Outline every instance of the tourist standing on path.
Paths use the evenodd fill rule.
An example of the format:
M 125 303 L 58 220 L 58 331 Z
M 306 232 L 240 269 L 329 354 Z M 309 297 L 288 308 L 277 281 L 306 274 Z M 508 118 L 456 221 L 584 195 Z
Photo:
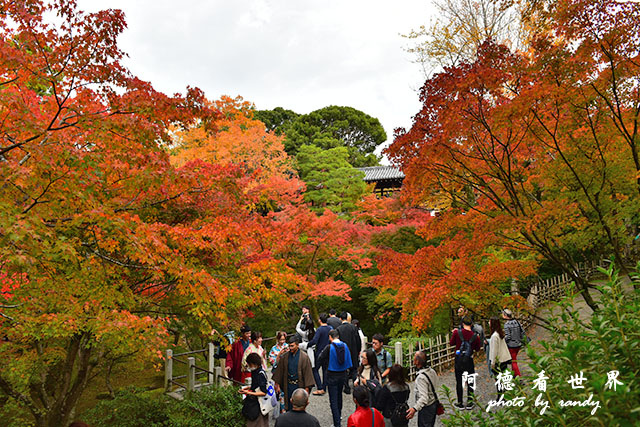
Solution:
M 315 332 L 315 326 L 310 314 L 310 310 L 308 306 L 302 306 L 302 314 L 296 326 L 296 333 L 301 337 L 300 349 L 308 354 L 312 368 L 315 366 L 315 356 L 314 349 L 308 347 L 308 342 L 313 339 Z
M 351 356 L 347 345 L 339 340 L 339 332 L 335 329 L 329 332 L 330 344 L 318 355 L 318 363 L 322 365 L 327 364 L 327 376 L 326 378 L 333 421 L 333 426 L 340 427 L 341 422 L 342 404 L 342 392 L 347 376 L 347 372 L 352 365 Z
M 385 427 L 404 427 L 408 425 L 407 413 L 408 407 L 407 403 L 410 393 L 410 388 L 406 381 L 404 369 L 400 364 L 394 364 L 388 371 L 388 382 L 383 387 L 376 401 L 375 407 L 382 412 L 385 422 Z M 400 413 L 396 414 L 396 407 Z
M 308 348 L 315 346 L 314 354 L 319 355 L 329 343 L 329 333 L 333 328 L 327 324 L 328 317 L 326 313 L 321 313 L 319 317 L 320 326 L 318 327 L 312 340 L 307 344 Z M 317 359 L 313 368 L 313 373 L 316 383 L 317 390 L 312 393 L 315 395 L 321 395 L 325 394 L 326 371 L 327 367 L 326 365 L 321 366 Z M 320 374 L 320 369 L 322 369 L 322 377 Z
M 460 318 L 460 328 L 463 328 L 462 318 L 463 319 L 468 316 L 472 322 L 472 330 L 478 335 L 484 345 L 485 341 L 486 342 L 485 338 L 484 329 L 479 323 L 475 322 L 475 318 L 474 314 L 470 313 L 468 309 L 461 305 L 458 309 L 458 315 Z
M 369 393 L 365 386 L 355 386 L 353 392 L 353 398 L 356 405 L 356 411 L 348 417 L 347 427 L 385 427 L 385 422 L 382 414 L 376 409 L 370 406 Z
M 344 387 L 344 391 L 347 395 L 351 392 L 349 382 L 349 380 L 355 380 L 357 374 L 357 370 L 359 362 L 359 355 L 361 351 L 361 341 L 356 327 L 347 321 L 347 313 L 343 311 L 340 314 L 340 319 L 343 321 L 337 329 L 341 341 L 345 343 L 348 347 L 351 355 L 352 366 L 349 371 L 348 377 Z
M 367 340 L 361 328 L 359 320 L 355 319 L 350 322 L 357 328 L 357 329 L 361 343 L 361 351 L 364 351 L 367 347 Z
M 377 364 L 377 359 L 375 353 L 372 349 L 368 349 L 360 353 L 360 365 L 358 368 L 358 376 L 354 384 L 355 385 L 366 385 L 367 381 L 373 380 L 377 381 L 380 386 L 382 382 L 382 379 L 380 371 Z
M 226 359 L 225 370 L 227 374 L 227 377 L 239 382 L 244 382 L 246 378 L 250 377 L 252 373 L 242 370 L 242 361 L 245 352 L 251 342 L 251 329 L 246 324 L 241 327 L 240 331 L 241 335 L 235 343 L 231 346 L 231 350 L 227 354 Z
M 473 351 L 480 351 L 480 339 L 476 333 L 472 330 L 472 319 L 467 315 L 462 321 L 463 328 L 453 329 L 450 341 L 450 345 L 455 345 L 456 349 L 455 363 L 454 367 L 456 380 L 457 403 L 453 405 L 459 409 L 465 409 L 463 402 L 463 383 L 467 383 L 467 402 L 466 409 L 474 409 L 473 395 L 475 386 L 475 373 L 473 357 Z
M 354 382 L 354 386 L 357 385 L 363 386 L 367 388 L 370 394 L 369 402 L 373 406 L 375 406 L 375 395 L 381 390 L 382 382 L 381 374 L 378 368 L 376 355 L 372 349 L 367 349 L 366 351 L 362 351 L 360 355 L 360 365 L 358 369 L 358 373 L 357 378 Z
M 333 328 L 333 329 L 337 329 L 337 327 L 343 322 L 336 316 L 336 312 L 335 309 L 330 309 L 329 313 L 329 317 L 327 320 L 327 324 Z
M 308 393 L 303 389 L 297 389 L 292 393 L 291 402 L 292 410 L 278 417 L 275 423 L 275 427 L 320 427 L 318 419 L 305 411 L 308 404 Z
M 296 325 L 296 331 L 300 336 L 302 342 L 307 342 L 313 338 L 313 334 L 315 330 L 313 320 L 311 319 L 309 306 L 304 305 L 306 306 L 302 306 L 302 313 L 300 318 Z
M 503 317 L 506 321 L 504 326 L 505 340 L 511 356 L 512 364 L 512 368 L 514 372 L 514 376 L 516 377 L 521 375 L 517 362 L 517 356 L 524 343 L 524 339 L 525 334 L 524 330 L 519 322 L 513 318 L 513 314 L 511 310 L 505 308 L 502 313 Z
M 291 405 L 290 400 L 293 392 L 299 388 L 304 388 L 309 392 L 314 385 L 314 381 L 311 364 L 308 355 L 299 349 L 300 339 L 296 336 L 289 337 L 289 346 L 276 359 L 277 366 L 273 373 L 273 381 L 277 383 L 284 394 L 287 411 L 291 410 Z
M 289 346 L 286 342 L 287 337 L 287 333 L 284 331 L 278 331 L 276 335 L 276 343 L 271 349 L 269 353 L 269 361 L 272 367 L 272 373 L 277 366 L 278 356 Z M 275 383 L 275 391 L 277 394 L 278 400 L 280 403 L 280 411 L 281 413 L 285 411 L 285 397 L 283 392 L 277 383 Z
M 490 360 L 492 373 L 497 376 L 498 372 L 504 372 L 511 362 L 511 356 L 507 345 L 504 338 L 505 334 L 503 330 L 499 319 L 493 317 L 490 321 L 491 334 L 490 343 L 490 351 L 489 358 Z M 502 392 L 498 386 L 496 385 L 499 399 Z
M 458 315 L 460 319 L 460 328 L 463 328 L 462 319 L 466 316 L 470 316 L 472 323 L 472 330 L 477 334 L 484 349 L 486 359 L 487 369 L 491 377 L 491 367 L 489 361 L 489 342 L 487 337 L 485 336 L 484 329 L 479 323 L 475 322 L 475 318 L 474 314 L 469 313 L 469 310 L 463 306 L 458 307 Z
M 288 344 L 286 343 L 287 335 L 285 331 L 278 331 L 276 335 L 276 343 L 270 350 L 268 358 L 272 368 L 275 368 L 277 364 L 276 361 L 278 355 L 283 350 L 288 347 Z
M 388 351 L 384 349 L 384 345 L 385 339 L 383 335 L 379 333 L 373 334 L 372 343 L 372 347 L 376 355 L 378 363 L 378 368 L 380 369 L 383 381 L 383 383 L 386 383 L 388 374 L 389 374 L 391 366 L 393 365 L 393 360 L 391 355 Z
M 432 368 L 427 366 L 427 355 L 422 351 L 417 351 L 414 355 L 413 365 L 418 369 L 415 385 L 416 404 L 407 411 L 407 419 L 412 419 L 418 412 L 418 427 L 431 427 L 435 425 L 437 413 L 437 402 L 435 388 L 436 379 L 437 379 L 436 373 Z
M 262 367 L 266 372 L 267 366 L 267 361 L 266 352 L 262 346 L 263 338 L 262 333 L 257 331 L 251 331 L 251 342 L 243 354 L 242 367 L 244 371 L 249 371 L 246 361 L 249 354 L 256 353 L 261 357 L 262 361 Z
M 267 379 L 265 370 L 262 367 L 262 358 L 256 353 L 250 353 L 247 358 L 247 364 L 251 373 L 251 386 L 244 387 L 239 390 L 239 392 L 246 395 L 245 399 L 258 399 L 267 394 Z M 269 414 L 263 415 L 260 413 L 256 420 L 247 420 L 247 427 L 269 427 Z

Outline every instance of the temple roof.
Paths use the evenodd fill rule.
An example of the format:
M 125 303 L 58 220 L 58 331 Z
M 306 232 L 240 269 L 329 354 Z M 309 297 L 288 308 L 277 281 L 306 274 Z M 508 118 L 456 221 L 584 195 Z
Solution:
M 404 173 L 397 168 L 392 166 L 376 166 L 372 167 L 367 167 L 359 168 L 357 169 L 365 173 L 364 181 L 367 182 L 389 180 L 401 180 L 405 177 Z

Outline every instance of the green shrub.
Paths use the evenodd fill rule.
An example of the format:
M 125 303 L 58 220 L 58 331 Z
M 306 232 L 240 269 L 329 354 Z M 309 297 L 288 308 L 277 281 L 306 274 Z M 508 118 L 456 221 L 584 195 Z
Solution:
M 95 427 L 197 427 L 201 426 L 232 427 L 241 427 L 246 423 L 241 413 L 242 399 L 235 388 L 208 387 L 186 395 L 184 400 L 180 401 L 161 394 L 148 392 L 137 388 L 128 388 L 118 392 L 113 400 L 103 401 L 87 412 L 83 418 L 86 422 Z
M 92 409 L 86 412 L 83 418 L 87 422 L 94 427 L 153 427 L 168 426 L 169 420 L 166 408 L 172 404 L 169 397 L 153 395 L 139 388 L 134 387 L 130 387 L 117 392 L 114 399 L 101 401 Z
M 221 427 L 242 427 L 247 423 L 241 413 L 242 401 L 236 387 L 208 387 L 191 393 L 182 401 L 176 401 L 169 410 L 170 420 L 170 426 L 175 427 L 208 427 L 212 426 Z
M 505 393 L 505 400 L 524 396 L 524 407 L 501 408 L 494 412 L 487 412 L 486 408 L 471 412 L 457 412 L 442 421 L 448 426 L 471 425 L 477 426 L 514 425 L 523 426 L 546 425 L 571 426 L 628 426 L 637 425 L 640 418 L 640 290 L 637 286 L 638 274 L 632 275 L 634 282 L 631 291 L 625 291 L 617 273 L 612 268 L 601 271 L 609 276 L 608 284 L 598 287 L 601 294 L 599 308 L 588 321 L 581 320 L 576 309 L 572 305 L 573 298 L 569 296 L 559 303 L 562 310 L 560 314 L 551 318 L 551 324 L 557 327 L 549 340 L 540 342 L 544 350 L 538 353 L 531 346 L 527 349 L 534 375 L 526 379 L 524 384 L 518 382 L 514 390 Z M 593 406 L 560 406 L 561 401 L 587 401 L 592 394 L 592 402 L 599 401 L 600 408 L 592 415 Z M 619 380 L 623 382 L 615 391 L 606 387 L 608 371 L 619 371 Z M 545 394 L 532 388 L 537 375 L 544 370 L 548 380 Z M 587 379 L 583 389 L 573 389 L 568 380 L 582 371 Z M 535 406 L 537 396 L 550 403 L 544 415 L 539 414 L 543 405 Z

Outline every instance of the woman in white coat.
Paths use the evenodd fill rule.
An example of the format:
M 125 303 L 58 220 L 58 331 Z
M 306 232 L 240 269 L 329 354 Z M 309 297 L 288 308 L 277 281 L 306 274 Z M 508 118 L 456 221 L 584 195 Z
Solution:
M 296 325 L 296 331 L 298 335 L 300 335 L 302 341 L 299 346 L 301 350 L 305 351 L 309 357 L 313 368 L 315 365 L 315 356 L 313 348 L 308 348 L 307 345 L 310 340 L 312 340 L 315 333 L 315 328 L 314 323 L 311 317 L 309 309 L 307 306 L 303 306 L 302 315 L 300 319 Z
M 366 337 L 361 329 L 359 320 L 354 319 L 350 322 L 357 327 L 361 343 L 361 350 L 364 351 L 367 349 L 367 341 Z
M 504 372 L 511 362 L 511 356 L 504 338 L 505 334 L 503 330 L 499 318 L 491 318 L 490 323 L 491 335 L 489 347 L 489 360 L 492 373 L 497 376 L 498 372 Z M 498 397 L 503 393 L 498 387 Z

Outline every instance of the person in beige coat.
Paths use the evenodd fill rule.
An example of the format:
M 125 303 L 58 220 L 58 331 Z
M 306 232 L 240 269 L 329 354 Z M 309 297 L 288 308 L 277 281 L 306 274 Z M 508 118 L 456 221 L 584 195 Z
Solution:
M 311 389 L 315 384 L 315 381 L 312 370 L 311 362 L 307 354 L 299 349 L 300 338 L 296 336 L 289 337 L 289 347 L 281 352 L 277 357 L 277 366 L 273 372 L 273 380 L 281 389 L 286 397 L 286 407 L 287 411 L 291 410 L 291 397 L 294 391 L 299 388 L 305 388 L 309 394 Z
M 500 372 L 505 371 L 511 362 L 511 355 L 504 338 L 505 334 L 503 330 L 499 319 L 493 317 L 490 321 L 491 337 L 489 347 L 489 361 L 492 373 L 496 375 Z M 497 388 L 498 397 L 502 394 L 501 389 Z

